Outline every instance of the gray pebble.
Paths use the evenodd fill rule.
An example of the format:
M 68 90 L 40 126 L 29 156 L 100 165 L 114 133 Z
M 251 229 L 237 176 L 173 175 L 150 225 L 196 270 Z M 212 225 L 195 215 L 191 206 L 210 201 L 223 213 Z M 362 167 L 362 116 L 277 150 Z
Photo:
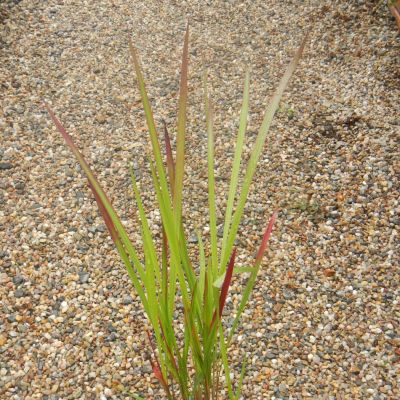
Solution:
M 1 162 L 0 165 L 0 170 L 8 170 L 13 168 L 13 165 L 11 163 L 7 162 Z
M 19 298 L 23 297 L 25 296 L 25 292 L 23 290 L 17 289 L 16 291 L 15 289 L 14 296 L 14 297 Z

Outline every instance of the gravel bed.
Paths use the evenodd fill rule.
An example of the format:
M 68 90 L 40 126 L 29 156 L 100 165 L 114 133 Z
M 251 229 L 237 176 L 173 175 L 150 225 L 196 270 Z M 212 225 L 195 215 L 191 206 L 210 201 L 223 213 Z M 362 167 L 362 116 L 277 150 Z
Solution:
M 132 37 L 139 50 L 157 120 L 165 119 L 174 132 L 181 47 L 187 17 L 191 25 L 189 126 L 185 188 L 187 233 L 190 237 L 198 226 L 206 232 L 206 140 L 201 84 L 202 62 L 207 66 L 216 112 L 216 169 L 221 222 L 239 116 L 244 70 L 251 66 L 251 111 L 245 159 L 251 148 L 267 102 L 283 70 L 307 29 L 311 28 L 310 39 L 297 73 L 281 104 L 261 159 L 238 240 L 238 259 L 244 266 L 252 260 L 268 217 L 276 207 L 281 210 L 263 270 L 230 354 L 238 375 L 244 355 L 249 357 L 243 399 L 399 399 L 400 332 L 399 251 L 399 65 L 400 44 L 396 25 L 385 7 L 369 1 L 234 1 L 23 0 L 2 13 L 0 30 L 2 110 L 0 121 L 0 399 L 125 399 L 136 393 L 148 399 L 164 399 L 147 360 L 146 318 L 103 224 L 85 178 L 41 106 L 44 98 L 51 104 L 92 165 L 139 248 L 138 222 L 128 175 L 128 162 L 134 162 L 154 233 L 160 232 L 145 156 L 149 143 L 139 96 L 128 55 L 128 40 Z M 235 309 L 245 277 L 238 277 L 227 302 L 228 309 Z

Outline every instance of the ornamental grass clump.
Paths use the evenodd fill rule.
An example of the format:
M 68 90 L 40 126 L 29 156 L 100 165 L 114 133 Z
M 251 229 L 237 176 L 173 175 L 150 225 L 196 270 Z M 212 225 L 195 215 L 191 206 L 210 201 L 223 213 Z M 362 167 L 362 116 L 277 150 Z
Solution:
M 254 263 L 249 267 L 235 267 L 235 258 L 238 250 L 234 246 L 253 176 L 274 114 L 302 53 L 305 41 L 301 45 L 287 69 L 266 111 L 249 159 L 240 189 L 238 185 L 248 113 L 249 95 L 249 72 L 245 75 L 242 105 L 224 221 L 222 241 L 217 235 L 216 198 L 215 194 L 213 107 L 207 91 L 206 73 L 204 76 L 204 102 L 208 140 L 208 196 L 209 218 L 209 245 L 204 244 L 206 238 L 198 233 L 198 259 L 194 259 L 188 249 L 182 213 L 185 158 L 186 119 L 188 88 L 188 57 L 189 29 L 187 28 L 184 40 L 181 71 L 175 157 L 165 123 L 163 129 L 165 155 L 163 155 L 137 52 L 131 43 L 130 51 L 149 131 L 152 153 L 149 162 L 153 185 L 162 222 L 162 244 L 158 245 L 151 232 L 135 175 L 131 167 L 130 173 L 136 204 L 140 218 L 143 254 L 139 254 L 129 237 L 112 205 L 84 158 L 63 126 L 47 104 L 47 109 L 57 128 L 76 157 L 86 175 L 103 218 L 146 313 L 153 331 L 148 333 L 153 373 L 162 386 L 168 399 L 199 400 L 222 399 L 222 393 L 227 393 L 223 398 L 239 399 L 245 370 L 245 360 L 242 364 L 240 377 L 234 382 L 228 359 L 228 350 L 244 309 L 254 286 L 277 214 L 272 215 L 263 234 Z M 243 289 L 240 303 L 233 317 L 233 322 L 229 330 L 224 326 L 222 316 L 233 274 L 238 274 L 247 272 L 249 276 Z M 179 310 L 183 310 L 180 316 L 184 327 L 174 318 Z

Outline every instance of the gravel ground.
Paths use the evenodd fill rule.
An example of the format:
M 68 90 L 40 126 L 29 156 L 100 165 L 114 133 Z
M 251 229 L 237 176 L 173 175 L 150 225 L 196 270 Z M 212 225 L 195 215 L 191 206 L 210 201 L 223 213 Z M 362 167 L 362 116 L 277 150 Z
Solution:
M 179 65 L 186 18 L 190 16 L 191 32 L 189 131 L 185 198 L 188 236 L 197 226 L 206 227 L 205 191 L 206 143 L 200 75 L 202 58 L 208 67 L 216 110 L 218 194 L 223 211 L 241 100 L 242 84 L 246 64 L 252 67 L 251 108 L 247 155 L 262 117 L 262 111 L 280 75 L 308 27 L 312 33 L 304 57 L 277 115 L 256 176 L 239 239 L 239 261 L 245 264 L 252 259 L 263 227 L 274 208 L 282 209 L 261 277 L 230 355 L 238 373 L 244 354 L 250 356 L 243 399 L 400 399 L 399 272 L 399 156 L 399 38 L 397 28 L 386 8 L 367 1 L 334 1 L 326 5 L 319 1 L 189 1 L 57 0 L 41 1 L 27 0 L 2 10 L 0 71 L 2 95 L 0 166 L 0 291 L 2 312 L 0 322 L 0 399 L 122 399 L 139 392 L 147 399 L 164 399 L 145 356 L 145 316 L 108 236 L 81 171 L 40 105 L 47 98 L 92 164 L 136 242 L 140 243 L 127 170 L 128 162 L 134 161 L 154 231 L 159 232 L 159 219 L 155 209 L 143 150 L 150 148 L 127 48 L 128 38 L 133 38 L 140 52 L 157 120 L 165 118 L 172 131 L 175 121 Z M 237 279 L 226 307 L 236 306 L 244 277 Z

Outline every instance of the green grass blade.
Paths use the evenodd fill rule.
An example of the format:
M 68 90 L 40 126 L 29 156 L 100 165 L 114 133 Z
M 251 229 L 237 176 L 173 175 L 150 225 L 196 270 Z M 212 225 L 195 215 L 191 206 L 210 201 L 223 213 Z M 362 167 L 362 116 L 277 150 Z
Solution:
M 164 202 L 167 208 L 171 209 L 171 201 L 169 195 L 168 186 L 160 149 L 156 127 L 151 106 L 149 101 L 143 76 L 141 69 L 138 55 L 136 49 L 130 41 L 130 52 L 138 83 L 146 119 L 149 130 L 153 153 L 160 184 L 162 197 L 163 195 Z
M 193 291 L 196 279 L 194 274 L 192 265 L 189 256 L 187 245 L 185 238 L 184 229 L 182 221 L 181 220 L 180 233 L 180 239 L 179 243 L 180 251 L 182 262 L 185 268 L 190 289 L 193 294 Z M 165 121 L 164 122 L 164 134 L 166 157 L 166 161 L 168 173 L 172 196 L 174 196 L 175 168 L 175 163 L 173 158 L 171 142 L 170 138 Z
M 250 79 L 249 75 L 249 71 L 246 71 L 243 93 L 243 97 L 237 138 L 230 182 L 224 224 L 223 233 L 222 248 L 221 252 L 223 255 L 225 250 L 230 226 L 232 215 L 234 202 L 237 188 L 240 169 L 244 141 L 248 118 L 249 98 L 249 83 Z M 224 266 L 221 264 L 220 269 Z
M 211 100 L 208 94 L 206 71 L 203 77 L 205 110 L 206 114 L 206 121 L 208 140 L 208 157 L 207 155 L 208 163 L 208 191 L 209 213 L 210 234 L 211 242 L 211 253 L 213 278 L 217 277 L 218 265 L 217 231 L 216 214 L 215 187 L 214 158 L 214 143 L 213 120 L 213 109 Z
M 206 267 L 206 261 L 204 247 L 203 242 L 201 236 L 199 232 L 197 232 L 199 251 L 199 263 L 200 267 L 199 280 L 199 287 L 198 294 L 200 298 L 199 302 L 201 303 L 204 298 L 205 289 Z
M 177 272 L 176 255 L 175 255 L 178 250 L 176 243 L 176 237 L 173 237 L 171 241 L 169 239 L 171 235 L 171 227 L 173 224 L 173 217 L 171 213 L 166 210 L 163 197 L 162 198 L 161 190 L 156 173 L 155 168 L 151 160 L 150 161 L 150 168 L 152 176 L 154 189 L 155 189 L 158 202 L 159 209 L 163 220 L 163 224 L 171 252 L 171 261 L 169 271 L 168 299 L 168 309 L 169 315 L 173 316 L 175 301 Z M 180 264 L 179 260 L 178 267 Z
M 183 375 L 188 376 L 188 372 L 187 369 L 189 353 L 190 345 L 190 333 L 186 328 L 184 331 L 184 341 L 183 346 L 182 357 L 178 359 L 178 363 L 180 372 Z
M 220 348 L 221 352 L 221 356 L 222 364 L 224 368 L 226 384 L 228 391 L 229 399 L 231 400 L 235 400 L 235 397 L 233 392 L 231 379 L 230 375 L 230 371 L 227 354 L 227 348 L 223 332 L 222 324 L 218 322 L 219 328 Z
M 242 363 L 241 372 L 239 380 L 237 390 L 236 388 L 235 396 L 236 400 L 239 400 L 241 395 L 242 388 L 245 372 L 246 370 L 247 358 L 245 357 Z
M 164 313 L 168 314 L 168 283 L 169 279 L 168 270 L 168 243 L 166 233 L 164 227 L 162 229 L 162 295 L 164 307 Z
M 202 353 L 201 348 L 201 343 L 196 326 L 194 319 L 196 314 L 194 308 L 194 303 L 196 296 L 198 286 L 196 285 L 193 295 L 192 301 L 189 308 L 184 308 L 185 331 L 189 331 L 189 341 L 192 352 L 194 362 L 196 366 L 196 371 L 200 371 L 203 373 L 204 366 Z
M 221 264 L 222 271 L 227 264 L 235 239 L 244 209 L 250 187 L 262 149 L 264 144 L 274 115 L 278 107 L 284 91 L 288 85 L 302 54 L 307 37 L 306 36 L 286 70 L 274 95 L 271 100 L 266 112 L 255 143 L 253 147 L 247 167 L 242 188 L 234 215 L 233 216 L 231 228 L 230 228 L 226 245 L 222 255 Z
M 174 345 L 174 343 L 171 339 L 171 330 L 167 328 L 170 327 L 171 323 L 164 311 L 166 307 L 165 308 L 164 298 L 157 295 L 157 291 L 162 287 L 160 266 L 158 261 L 157 254 L 148 223 L 134 173 L 132 167 L 130 167 L 130 174 L 136 202 L 139 212 L 142 229 L 143 246 L 146 259 L 146 274 L 144 278 L 144 284 L 146 288 L 151 320 L 156 337 L 158 347 L 166 347 L 162 339 L 160 328 L 167 332 L 166 339 L 166 345 L 170 347 Z M 165 366 L 161 365 L 164 367 L 164 374 L 165 372 Z M 161 363 L 163 360 L 161 357 Z M 165 329 L 162 328 L 164 325 Z
M 186 123 L 187 95 L 188 97 L 188 68 L 189 56 L 188 52 L 189 30 L 189 25 L 187 25 L 185 37 L 182 57 L 181 76 L 180 87 L 179 104 L 178 117 L 177 140 L 176 157 L 175 180 L 173 204 L 174 206 L 174 219 L 176 227 L 180 227 L 182 215 L 182 195 L 183 187 L 184 169 L 185 147 Z
M 180 233 L 180 239 L 179 243 L 181 258 L 182 262 L 185 268 L 190 289 L 192 292 L 196 281 L 191 262 L 189 257 L 187 245 L 185 238 L 184 229 L 182 221 L 181 220 Z M 175 163 L 173 158 L 171 142 L 167 127 L 164 120 L 164 134 L 166 157 L 166 161 L 169 179 L 171 190 L 172 195 L 174 196 L 175 169 Z
M 216 335 L 217 331 L 216 326 L 212 321 L 214 320 L 216 315 L 215 311 L 218 306 L 218 291 L 212 287 L 212 282 L 211 275 L 209 272 L 211 260 L 209 258 L 208 267 L 205 276 L 204 300 L 202 321 L 203 319 L 203 341 L 204 357 L 206 361 L 211 365 L 215 357 Z
M 209 329 L 216 306 L 217 308 L 218 296 L 218 292 L 213 289 L 212 284 L 212 276 L 210 272 L 211 259 L 209 257 L 208 261 L 205 280 L 205 288 L 206 300 L 204 304 L 204 316 L 203 320 L 205 325 L 205 329 Z
M 140 194 L 138 189 L 136 179 L 132 168 L 130 165 L 130 174 L 136 203 L 138 207 L 140 219 L 142 226 L 142 235 L 144 243 L 143 244 L 147 250 L 150 258 L 151 270 L 155 284 L 154 286 L 161 285 L 161 275 L 159 262 L 158 262 L 156 249 L 154 244 L 146 215 L 144 209 Z

